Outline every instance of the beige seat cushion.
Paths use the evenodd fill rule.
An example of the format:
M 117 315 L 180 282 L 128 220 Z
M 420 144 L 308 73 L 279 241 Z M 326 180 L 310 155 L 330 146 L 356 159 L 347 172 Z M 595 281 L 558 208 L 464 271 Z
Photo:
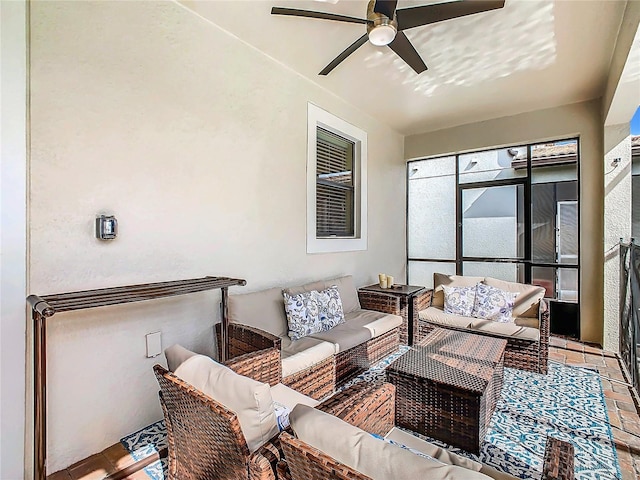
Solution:
M 359 300 L 352 275 L 325 280 L 317 281 L 299 286 L 292 287 L 284 289 L 290 294 L 293 295 L 314 290 L 320 291 L 333 285 L 337 286 L 342 301 L 343 311 L 345 315 L 353 311 L 361 308 Z
M 426 454 L 446 464 L 455 465 L 474 471 L 478 471 L 487 475 L 495 480 L 515 480 L 517 477 L 504 473 L 475 461 L 458 455 L 419 438 L 395 427 L 384 437 Z
M 470 327 L 470 331 L 480 331 L 505 337 L 519 338 L 525 340 L 538 341 L 540 337 L 540 333 L 539 329 L 535 328 L 520 326 L 513 323 L 504 323 L 481 319 L 473 319 Z
M 228 300 L 228 317 L 230 322 L 242 324 L 254 327 L 270 333 L 279 337 L 287 336 L 288 326 L 283 297 L 281 288 L 278 287 L 250 293 L 235 295 L 229 295 Z
M 509 282 L 489 277 L 486 277 L 483 282 L 488 285 L 508 292 L 518 293 L 515 300 L 512 317 L 533 317 L 537 318 L 539 302 L 545 296 L 545 290 L 543 287 L 513 282 Z
M 282 375 L 284 379 L 289 376 L 311 367 L 333 356 L 335 352 L 335 344 L 310 337 L 304 337 L 293 342 L 289 337 L 285 335 L 281 339 L 282 369 Z
M 356 324 L 369 330 L 374 338 L 386 333 L 402 324 L 402 317 L 395 315 L 369 310 L 361 309 L 357 309 L 345 315 L 346 322 Z
M 484 277 L 463 276 L 438 273 L 434 273 L 434 291 L 431 305 L 437 307 L 444 308 L 444 293 L 442 287 L 443 285 L 450 286 L 457 286 L 462 287 L 469 286 L 473 286 L 482 281 Z
M 269 385 L 235 373 L 230 369 L 203 355 L 193 355 L 187 359 L 176 368 L 175 375 L 210 397 L 236 413 L 249 450 L 253 452 L 263 445 L 279 432 Z
M 173 372 L 175 372 L 176 368 L 186 360 L 197 354 L 178 344 L 174 344 L 164 350 L 165 357 L 167 361 L 168 369 Z
M 285 406 L 291 411 L 296 405 L 301 404 L 313 407 L 317 406 L 320 402 L 314 399 L 294 390 L 280 383 L 271 387 L 271 394 L 273 401 Z
M 356 427 L 349 424 L 334 416 L 304 405 L 297 405 L 289 416 L 292 429 L 300 440 L 316 448 L 341 463 L 376 480 L 405 479 L 456 480 L 472 480 L 490 478 L 478 472 L 457 466 L 447 465 L 437 461 L 421 457 L 407 450 L 383 441 Z
M 425 321 L 442 325 L 460 328 L 469 328 L 474 318 L 461 316 L 450 314 L 445 314 L 442 308 L 432 306 L 419 311 L 419 318 Z
M 335 353 L 343 352 L 368 341 L 372 338 L 372 334 L 370 330 L 357 324 L 357 322 L 345 322 L 327 331 L 315 333 L 310 336 L 313 338 L 334 344 Z

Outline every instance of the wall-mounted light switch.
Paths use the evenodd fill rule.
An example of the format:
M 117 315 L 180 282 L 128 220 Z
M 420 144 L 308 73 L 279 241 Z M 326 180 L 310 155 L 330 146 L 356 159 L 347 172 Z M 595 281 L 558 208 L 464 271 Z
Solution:
M 162 351 L 161 342 L 161 332 L 155 332 L 146 335 L 146 354 L 147 358 L 151 358 L 160 355 Z

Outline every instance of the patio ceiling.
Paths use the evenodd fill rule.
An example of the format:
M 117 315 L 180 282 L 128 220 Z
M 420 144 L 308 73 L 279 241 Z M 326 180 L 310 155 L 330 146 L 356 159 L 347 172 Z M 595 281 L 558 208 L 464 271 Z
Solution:
M 341 0 L 336 4 L 317 1 L 265 0 L 222 1 L 180 0 L 183 5 L 284 65 L 404 134 L 412 134 L 596 98 L 603 94 L 613 52 L 626 1 L 507 0 L 503 9 L 407 30 L 407 35 L 430 69 L 418 75 L 387 47 L 376 47 L 367 42 L 326 77 L 317 73 L 349 45 L 364 33 L 364 25 L 303 18 L 270 15 L 271 6 L 279 6 L 328 12 L 364 18 L 367 0 Z M 435 3 L 427 0 L 399 0 L 398 8 Z

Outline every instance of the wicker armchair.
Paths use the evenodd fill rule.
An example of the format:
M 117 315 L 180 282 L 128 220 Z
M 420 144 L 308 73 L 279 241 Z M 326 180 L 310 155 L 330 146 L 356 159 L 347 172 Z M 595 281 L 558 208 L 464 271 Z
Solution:
M 161 389 L 159 395 L 167 428 L 169 465 L 169 480 L 216 480 L 220 479 L 239 480 L 275 480 L 274 466 L 281 456 L 273 443 L 267 443 L 251 455 L 236 414 L 180 379 L 160 365 L 155 365 L 153 368 Z
M 325 402 L 322 409 L 363 430 L 380 435 L 387 433 L 394 426 L 395 404 L 395 387 L 387 383 L 377 386 L 375 390 L 362 389 L 353 391 L 346 390 L 332 397 L 331 402 Z M 367 480 L 371 478 L 348 466 L 338 462 L 333 458 L 284 431 L 279 438 L 285 458 L 277 463 L 277 475 L 279 480 L 308 480 L 345 479 Z M 553 438 L 548 438 L 544 458 L 541 480 L 574 480 L 574 453 L 572 444 Z M 483 465 L 480 472 L 490 477 L 503 479 L 516 478 Z M 433 454 L 437 458 L 446 463 L 457 455 L 445 453 L 445 457 Z M 352 401 L 342 398 L 343 396 L 354 397 Z M 364 405 L 363 409 L 358 408 L 359 404 Z

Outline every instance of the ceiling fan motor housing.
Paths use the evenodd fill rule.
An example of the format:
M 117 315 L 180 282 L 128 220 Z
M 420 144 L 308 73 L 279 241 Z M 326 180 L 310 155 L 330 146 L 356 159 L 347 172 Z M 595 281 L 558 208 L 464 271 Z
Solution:
M 375 0 L 370 0 L 367 9 L 367 32 L 371 43 L 378 46 L 387 45 L 394 39 L 397 31 L 397 18 L 394 11 L 393 18 L 390 18 L 383 14 L 374 11 L 375 4 Z

